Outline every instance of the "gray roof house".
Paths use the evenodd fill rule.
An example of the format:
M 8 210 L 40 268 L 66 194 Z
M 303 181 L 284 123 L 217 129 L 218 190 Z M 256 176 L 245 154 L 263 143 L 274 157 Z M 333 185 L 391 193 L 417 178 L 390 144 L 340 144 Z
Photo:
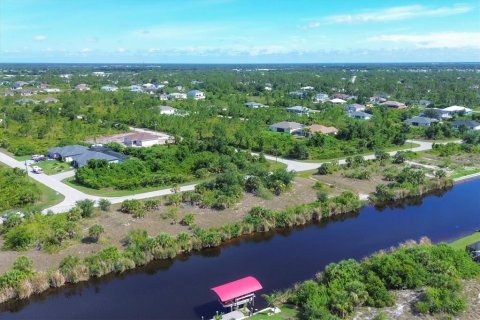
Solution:
M 352 104 L 345 106 L 345 110 L 348 112 L 354 112 L 365 111 L 366 109 L 366 107 L 365 106 L 360 104 L 355 103 L 353 104 Z
M 422 114 L 422 116 L 429 115 L 434 117 L 438 119 L 448 119 L 452 118 L 451 113 L 442 109 L 436 108 L 426 108 Z
M 419 116 L 415 116 L 411 118 L 404 121 L 404 123 L 408 124 L 409 125 L 423 127 L 429 127 L 432 123 L 439 122 L 437 121 L 439 120 L 426 117 Z
M 259 108 L 266 107 L 266 106 L 260 103 L 256 102 L 248 102 L 244 103 L 244 107 L 245 106 L 249 108 Z
M 372 118 L 373 116 L 374 115 L 361 111 L 358 111 L 354 112 L 349 112 L 348 115 L 349 117 L 357 119 L 368 120 Z
M 300 114 L 306 114 L 311 112 L 311 110 L 309 108 L 301 106 L 292 106 L 294 107 L 290 107 L 286 108 L 286 111 L 289 112 Z
M 101 159 L 106 160 L 112 163 L 117 162 L 123 161 L 129 157 L 104 147 L 94 147 L 88 148 L 84 146 L 78 145 L 70 145 L 63 147 L 55 147 L 48 150 L 47 154 L 49 158 L 61 160 L 65 162 L 72 162 L 73 166 L 77 168 L 85 166 L 89 160 L 97 159 Z
M 477 121 L 460 119 L 458 120 L 457 120 L 452 123 L 452 127 L 456 129 L 460 129 L 463 126 L 470 130 L 480 130 L 480 123 L 476 122 Z
M 405 104 L 397 101 L 386 101 L 380 104 L 383 106 L 385 106 L 387 107 L 400 109 L 401 108 L 405 108 L 406 106 Z
M 295 122 L 292 122 L 284 121 L 278 123 L 272 124 L 269 128 L 270 131 L 285 133 L 289 133 L 290 134 L 300 132 L 304 129 L 305 126 L 299 123 Z

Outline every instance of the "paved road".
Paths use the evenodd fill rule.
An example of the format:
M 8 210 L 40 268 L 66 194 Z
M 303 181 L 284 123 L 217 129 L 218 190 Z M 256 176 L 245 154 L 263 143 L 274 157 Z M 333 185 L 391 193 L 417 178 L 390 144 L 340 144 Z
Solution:
M 29 176 L 59 193 L 64 195 L 64 200 L 58 204 L 44 210 L 44 212 L 51 211 L 55 213 L 64 212 L 75 206 L 76 201 L 87 199 L 97 201 L 101 198 L 105 198 L 114 203 L 119 203 L 128 199 L 142 199 L 168 195 L 173 193 L 170 189 L 163 189 L 149 192 L 126 196 L 118 197 L 101 197 L 86 194 L 76 189 L 65 184 L 61 180 L 74 175 L 74 171 L 69 171 L 59 174 L 50 176 L 43 174 L 36 174 L 32 172 L 28 172 Z M 305 162 L 285 159 L 267 155 L 267 159 L 280 162 L 286 164 L 288 170 L 293 170 L 298 172 L 317 169 L 323 162 Z M 0 152 L 0 161 L 11 167 L 25 169 L 25 164 L 5 154 Z M 409 140 L 408 142 L 419 144 L 417 147 L 404 149 L 403 151 L 409 150 L 414 152 L 428 150 L 432 148 L 432 143 L 423 141 Z M 181 191 L 193 190 L 196 184 L 190 184 L 180 188 Z M 364 159 L 374 159 L 375 155 L 366 155 Z M 339 161 L 340 164 L 345 164 L 345 159 Z M 390 155 L 394 155 L 397 151 L 389 152 Z

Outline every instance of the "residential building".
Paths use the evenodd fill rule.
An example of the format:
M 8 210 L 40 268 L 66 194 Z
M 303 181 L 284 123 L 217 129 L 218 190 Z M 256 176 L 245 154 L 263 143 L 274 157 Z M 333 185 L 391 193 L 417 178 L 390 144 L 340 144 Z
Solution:
M 427 108 L 423 111 L 422 116 L 433 117 L 437 119 L 448 119 L 452 118 L 452 117 L 451 113 L 442 109 L 434 108 Z
M 168 95 L 166 94 L 159 94 L 159 99 L 162 101 L 167 101 L 168 99 Z
M 15 103 L 20 105 L 35 104 L 39 102 L 40 101 L 28 98 L 21 98 L 23 99 L 19 99 L 15 101 Z
M 316 89 L 312 86 L 305 86 L 300 88 L 302 89 L 300 90 L 312 90 Z
M 424 99 L 420 99 L 422 100 L 419 100 L 419 104 L 424 106 L 428 107 L 432 105 L 432 102 L 428 100 Z
M 338 133 L 338 129 L 334 127 L 323 126 L 323 125 L 318 124 L 314 124 L 305 128 L 307 129 L 309 135 L 314 135 L 315 133 L 328 134 L 336 134 Z
M 406 105 L 403 103 L 396 101 L 385 101 L 380 104 L 381 106 L 385 106 L 391 108 L 401 109 L 402 108 L 406 108 Z
M 178 100 L 183 99 L 187 99 L 187 94 L 183 93 L 175 92 L 176 93 L 171 93 L 167 95 L 167 96 L 169 100 L 174 99 Z
M 266 107 L 266 106 L 260 103 L 254 102 L 246 102 L 248 103 L 244 103 L 244 107 L 245 106 L 249 108 L 259 108 Z
M 187 95 L 188 98 L 191 98 L 195 100 L 204 100 L 206 98 L 204 92 L 203 92 L 199 90 L 192 90 L 188 92 Z
M 416 117 L 413 117 L 404 121 L 404 123 L 405 123 L 412 126 L 427 127 L 431 126 L 432 123 L 438 122 L 438 120 L 433 118 L 418 116 L 414 116 Z
M 480 130 L 480 123 L 477 122 L 472 120 L 458 119 L 460 120 L 457 120 L 452 123 L 452 127 L 457 130 L 463 127 L 464 127 L 468 130 Z
M 318 103 L 322 102 L 321 103 L 325 102 L 329 100 L 329 98 L 328 94 L 324 93 L 319 93 L 315 95 L 314 99 L 314 103 Z
M 293 92 L 289 92 L 289 95 L 293 96 L 297 98 L 303 99 L 307 96 L 305 92 L 299 91 L 291 91 Z
M 58 88 L 46 88 L 42 90 L 44 91 L 42 92 L 47 93 L 58 93 L 62 91 Z
M 111 163 L 115 163 L 122 162 L 128 158 L 128 157 L 118 152 L 113 151 L 107 148 L 97 146 L 89 148 L 79 145 L 71 145 L 63 147 L 57 147 L 49 149 L 47 153 L 48 157 L 52 159 L 57 159 L 66 162 L 71 163 L 76 168 L 82 167 L 87 165 L 88 161 L 93 159 L 106 160 Z
M 352 104 L 345 106 L 345 110 L 348 112 L 354 112 L 365 111 L 366 109 L 366 107 L 365 106 L 360 104 L 355 103 L 353 104 Z
M 82 84 L 78 84 L 73 88 L 77 91 L 89 91 L 90 89 L 90 88 L 87 84 L 81 83 Z
M 286 108 L 286 111 L 298 114 L 307 114 L 311 112 L 311 110 L 309 108 L 301 106 L 292 106 L 294 107 L 290 107 Z
M 355 112 L 350 112 L 349 111 L 348 116 L 352 118 L 364 120 L 368 120 L 372 118 L 373 116 L 374 115 L 361 111 L 357 111 Z
M 124 144 L 127 146 L 148 147 L 159 144 L 159 137 L 156 135 L 146 132 L 136 132 L 131 134 L 124 137 Z
M 159 106 L 159 110 L 161 115 L 173 115 L 177 113 L 177 109 L 174 108 L 169 106 Z
M 47 97 L 41 100 L 44 103 L 56 103 L 60 101 L 57 98 L 53 97 Z
M 381 95 L 377 95 L 370 97 L 370 103 L 375 104 L 379 104 L 387 101 L 387 96 Z
M 270 132 L 271 131 L 292 134 L 296 133 L 300 133 L 304 130 L 304 125 L 301 124 L 296 122 L 290 122 L 285 121 L 273 124 L 269 127 Z
M 103 91 L 112 92 L 118 91 L 118 87 L 111 85 L 105 85 L 101 87 L 102 92 Z
M 131 85 L 129 88 L 130 91 L 133 92 L 143 92 L 143 88 L 139 85 Z
M 442 110 L 449 113 L 450 115 L 459 114 L 468 115 L 472 113 L 472 109 L 461 106 L 457 106 L 455 105 L 442 109 Z
M 335 98 L 328 101 L 331 102 L 333 104 L 345 104 L 346 102 L 346 101 L 340 98 Z

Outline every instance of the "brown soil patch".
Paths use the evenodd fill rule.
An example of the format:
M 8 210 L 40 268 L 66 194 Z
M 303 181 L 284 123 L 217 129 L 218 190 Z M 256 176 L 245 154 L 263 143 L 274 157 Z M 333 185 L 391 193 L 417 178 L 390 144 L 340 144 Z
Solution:
M 135 229 L 143 229 L 153 236 L 163 232 L 175 235 L 181 232 L 190 232 L 189 228 L 178 223 L 173 225 L 171 220 L 165 219 L 161 216 L 168 210 L 169 206 L 161 206 L 159 210 L 147 213 L 146 217 L 141 219 L 135 219 L 130 215 L 118 211 L 119 205 L 114 205 L 109 213 L 98 213 L 94 218 L 83 221 L 81 227 L 81 233 L 86 234 L 89 227 L 94 224 L 101 224 L 106 231 L 101 237 L 99 243 L 84 243 L 77 241 L 70 243 L 68 247 L 55 254 L 50 254 L 37 250 L 31 250 L 24 252 L 0 251 L 0 273 L 4 272 L 10 268 L 16 257 L 24 255 L 32 259 L 37 270 L 46 270 L 50 268 L 57 267 L 62 258 L 70 254 L 83 257 L 106 246 L 113 245 L 122 248 L 122 241 L 129 231 Z M 196 224 L 203 228 L 217 227 L 227 223 L 239 221 L 245 216 L 252 207 L 259 206 L 279 210 L 300 204 L 312 202 L 316 199 L 316 191 L 312 188 L 315 183 L 312 179 L 297 177 L 291 190 L 269 200 L 262 199 L 251 194 L 245 194 L 244 198 L 234 207 L 223 210 L 216 210 L 195 207 L 185 204 L 179 205 L 178 220 L 188 213 L 194 214 Z M 0 236 L 0 248 L 2 245 L 2 240 Z
M 364 180 L 348 178 L 343 176 L 341 172 L 335 172 L 334 174 L 328 175 L 314 175 L 313 178 L 325 183 L 329 185 L 333 185 L 340 190 L 349 190 L 361 194 L 369 194 L 375 192 L 377 184 L 388 183 L 383 180 L 383 175 L 372 175 L 369 180 Z

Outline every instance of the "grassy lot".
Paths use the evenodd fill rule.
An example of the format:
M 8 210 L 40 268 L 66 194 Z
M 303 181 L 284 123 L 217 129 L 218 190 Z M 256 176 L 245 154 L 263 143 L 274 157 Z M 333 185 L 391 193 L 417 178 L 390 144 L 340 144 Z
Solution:
M 48 175 L 51 175 L 71 170 L 72 168 L 69 164 L 55 160 L 46 160 L 48 161 L 44 161 L 36 163 L 37 166 L 43 169 L 44 173 Z
M 280 313 L 272 315 L 269 316 L 267 312 L 258 314 L 248 319 L 261 320 L 275 320 L 298 319 L 299 317 L 298 312 L 297 310 L 286 306 L 284 305 L 280 307 L 281 311 Z
M 476 242 L 479 241 L 480 241 L 480 232 L 476 232 L 468 236 L 460 238 L 455 241 L 450 243 L 450 247 L 451 246 L 457 249 L 462 249 L 464 250 L 466 246 Z
M 31 155 L 21 156 L 16 156 L 12 153 L 6 150 L 7 149 L 0 148 L 0 152 L 1 152 L 8 155 L 8 156 L 12 157 L 18 161 L 32 160 L 31 159 Z
M 454 172 L 451 176 L 452 179 L 458 178 L 469 175 L 474 174 L 480 172 L 480 168 L 475 168 L 471 169 L 462 169 Z
M 418 145 L 420 144 L 408 142 L 401 146 L 396 146 L 385 148 L 384 151 L 388 152 L 414 148 L 415 148 L 421 145 Z M 294 160 L 296 161 L 309 163 L 324 162 L 328 162 L 341 160 L 347 158 L 347 156 L 343 156 L 336 158 L 320 159 L 298 160 Z M 374 154 L 373 150 L 368 152 L 360 153 L 352 155 L 349 157 L 353 157 L 358 155 L 363 156 Z

